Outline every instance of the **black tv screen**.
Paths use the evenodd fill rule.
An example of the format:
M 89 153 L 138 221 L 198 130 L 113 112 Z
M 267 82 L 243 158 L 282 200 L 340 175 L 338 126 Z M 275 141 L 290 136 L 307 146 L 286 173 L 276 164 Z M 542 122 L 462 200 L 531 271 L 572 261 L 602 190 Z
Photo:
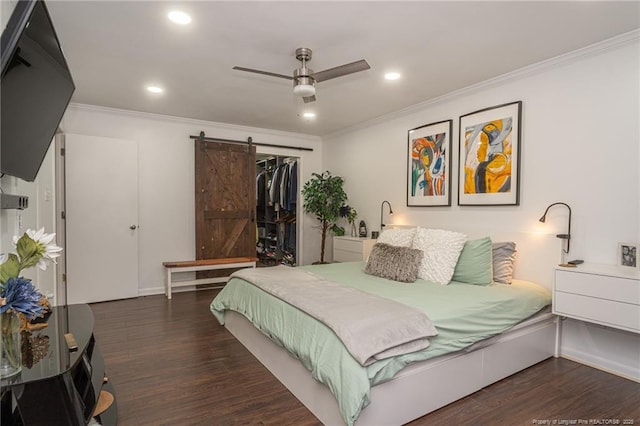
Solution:
M 1 60 L 2 68 L 0 93 L 1 103 L 0 172 L 13 176 L 29 181 L 34 180 L 74 91 L 75 86 L 49 14 L 43 1 L 21 0 L 16 5 L 1 38 Z

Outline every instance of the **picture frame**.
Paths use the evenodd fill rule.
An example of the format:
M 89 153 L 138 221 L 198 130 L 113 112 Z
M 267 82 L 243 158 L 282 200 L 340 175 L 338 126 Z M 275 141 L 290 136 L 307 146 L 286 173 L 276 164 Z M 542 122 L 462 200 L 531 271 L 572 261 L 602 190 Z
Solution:
M 445 120 L 424 125 L 409 130 L 407 140 L 407 184 L 406 203 L 408 207 L 451 206 L 452 144 L 451 140 L 453 125 L 453 120 Z
M 635 269 L 639 267 L 639 262 L 638 258 L 639 248 L 640 244 L 636 243 L 631 243 L 620 242 L 618 245 L 618 249 L 617 262 L 618 266 L 627 268 L 631 268 Z
M 520 157 L 522 100 L 478 110 L 459 117 L 459 165 L 458 204 L 462 206 L 467 205 L 519 205 Z

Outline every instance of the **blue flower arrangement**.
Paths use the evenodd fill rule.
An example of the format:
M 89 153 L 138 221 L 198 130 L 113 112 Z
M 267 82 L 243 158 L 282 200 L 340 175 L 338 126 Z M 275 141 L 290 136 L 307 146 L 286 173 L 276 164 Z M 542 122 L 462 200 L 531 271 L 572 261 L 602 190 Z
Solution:
M 11 310 L 25 314 L 28 318 L 33 319 L 43 314 L 45 310 L 45 306 L 41 303 L 43 295 L 35 288 L 30 280 L 22 277 L 8 279 L 4 287 L 3 303 L 0 307 L 0 314 L 7 312 Z

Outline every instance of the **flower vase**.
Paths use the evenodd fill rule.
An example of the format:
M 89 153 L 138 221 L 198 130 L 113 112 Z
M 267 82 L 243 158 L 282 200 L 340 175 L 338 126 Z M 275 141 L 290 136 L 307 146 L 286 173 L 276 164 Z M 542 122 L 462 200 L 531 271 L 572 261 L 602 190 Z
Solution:
M 19 373 L 22 369 L 21 339 L 20 330 L 20 319 L 17 313 L 12 311 L 0 314 L 0 328 L 1 332 L 0 347 L 0 378 L 4 379 L 9 378 Z
M 351 237 L 358 237 L 358 232 L 356 227 L 355 222 L 351 222 Z

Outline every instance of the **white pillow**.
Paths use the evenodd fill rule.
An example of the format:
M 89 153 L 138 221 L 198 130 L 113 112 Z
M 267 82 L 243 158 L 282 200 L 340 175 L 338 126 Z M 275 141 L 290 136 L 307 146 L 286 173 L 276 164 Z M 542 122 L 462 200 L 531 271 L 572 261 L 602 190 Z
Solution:
M 406 247 L 411 248 L 413 243 L 414 237 L 416 233 L 416 228 L 395 228 L 393 229 L 387 229 L 382 232 L 378 238 L 376 242 L 390 245 L 400 247 Z
M 422 250 L 424 254 L 423 259 L 418 274 L 419 278 L 432 282 L 445 285 L 450 282 L 454 272 L 457 261 L 467 239 L 466 235 L 457 232 L 435 229 L 427 229 L 418 227 L 413 242 L 413 248 Z

